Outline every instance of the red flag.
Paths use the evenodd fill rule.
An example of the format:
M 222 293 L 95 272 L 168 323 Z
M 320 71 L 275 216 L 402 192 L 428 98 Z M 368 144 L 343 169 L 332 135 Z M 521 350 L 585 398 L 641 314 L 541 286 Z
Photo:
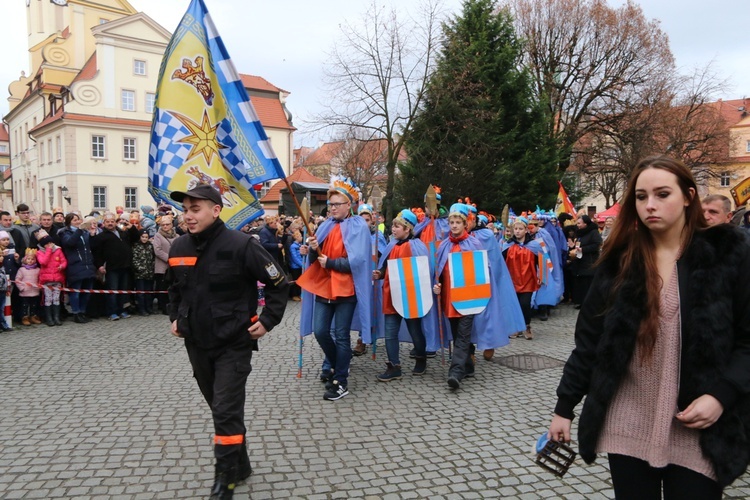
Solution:
M 555 212 L 558 216 L 562 213 L 567 213 L 574 217 L 576 216 L 576 211 L 574 206 L 570 200 L 561 182 L 558 180 L 559 189 L 555 208 Z

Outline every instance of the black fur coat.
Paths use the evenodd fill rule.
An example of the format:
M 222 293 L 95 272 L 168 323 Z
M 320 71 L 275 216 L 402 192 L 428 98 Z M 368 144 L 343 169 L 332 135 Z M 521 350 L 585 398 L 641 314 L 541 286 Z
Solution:
M 725 411 L 715 424 L 701 432 L 700 447 L 713 466 L 719 483 L 724 487 L 744 473 L 750 461 L 750 245 L 746 236 L 736 227 L 725 224 L 697 232 L 678 263 L 681 324 L 681 350 L 678 406 L 681 411 L 700 395 L 710 394 L 722 403 Z M 618 262 L 605 262 L 597 271 L 593 284 L 579 315 L 575 335 L 576 346 L 566 364 L 557 392 L 556 414 L 572 420 L 574 407 L 586 396 L 579 423 L 579 444 L 581 457 L 588 463 L 594 462 L 597 442 L 610 403 L 627 369 L 635 348 L 638 329 L 645 310 L 643 271 L 633 270 L 607 309 L 608 293 L 618 269 Z

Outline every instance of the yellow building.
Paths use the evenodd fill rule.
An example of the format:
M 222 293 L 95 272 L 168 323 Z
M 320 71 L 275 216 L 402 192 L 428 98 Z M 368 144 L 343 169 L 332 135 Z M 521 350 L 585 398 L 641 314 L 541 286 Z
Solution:
M 139 13 L 125 0 L 60 0 L 27 2 L 28 44 L 31 74 L 9 84 L 10 111 L 4 121 L 8 124 L 13 196 L 12 206 L 25 201 L 36 213 L 58 206 L 85 213 L 122 206 L 127 209 L 155 204 L 147 190 L 148 155 L 151 123 L 160 64 L 171 34 L 144 13 Z M 260 77 L 248 83 L 265 82 L 251 98 L 274 112 L 274 131 L 267 130 L 282 166 L 289 173 L 292 151 L 292 125 L 283 103 L 289 93 L 273 86 Z M 268 113 L 258 110 L 263 126 Z

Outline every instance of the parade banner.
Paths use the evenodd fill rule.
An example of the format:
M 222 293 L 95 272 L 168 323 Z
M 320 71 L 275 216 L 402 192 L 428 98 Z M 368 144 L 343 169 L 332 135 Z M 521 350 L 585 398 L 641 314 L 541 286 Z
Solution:
M 433 304 L 433 298 L 431 290 L 431 284 L 429 263 L 427 255 L 387 260 L 388 272 L 392 302 L 397 312 L 406 319 L 420 318 L 426 316 Z
M 750 177 L 748 177 L 742 181 L 730 190 L 731 194 L 733 197 L 737 208 L 741 208 L 750 198 Z
M 482 249 L 481 251 L 471 251 L 450 253 L 448 262 L 450 275 L 450 296 L 452 305 L 460 314 L 465 315 L 479 314 L 485 309 L 489 302 L 491 294 L 491 289 L 487 251 Z
M 284 171 L 274 153 L 245 88 L 202 0 L 193 0 L 168 45 L 160 68 L 149 152 L 149 191 L 156 201 L 182 208 L 168 196 L 173 191 L 187 191 L 199 184 L 209 184 L 220 193 L 224 207 L 221 216 L 227 226 L 236 229 L 261 215 L 263 211 L 254 194 L 253 185 L 272 179 L 284 177 Z
M 561 182 L 558 181 L 559 189 L 555 207 L 555 212 L 558 217 L 562 213 L 567 213 L 575 218 L 576 214 L 576 210 L 567 193 Z

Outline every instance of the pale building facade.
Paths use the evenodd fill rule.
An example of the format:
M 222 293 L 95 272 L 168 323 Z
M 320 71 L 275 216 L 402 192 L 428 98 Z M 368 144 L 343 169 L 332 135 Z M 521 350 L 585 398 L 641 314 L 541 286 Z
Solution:
M 35 214 L 61 206 L 64 211 L 114 210 L 117 205 L 129 209 L 155 204 L 147 190 L 148 155 L 152 114 L 154 108 L 159 68 L 171 34 L 144 13 L 138 13 L 126 0 L 70 0 L 59 6 L 47 0 L 31 0 L 27 8 L 28 46 L 31 74 L 9 84 L 10 111 L 4 120 L 8 124 L 13 197 L 9 209 L 21 202 L 27 203 Z M 293 127 L 284 103 L 289 94 L 258 77 L 252 77 L 263 84 L 251 98 L 285 171 L 290 172 Z M 266 126 L 270 115 L 273 127 Z
M 720 194 L 732 199 L 730 190 L 743 180 L 750 176 L 750 98 L 743 99 L 720 100 L 707 104 L 716 108 L 729 128 L 730 138 L 728 148 L 728 160 L 715 163 L 710 165 L 711 176 L 698 182 L 698 194 L 701 199 L 710 194 Z M 603 211 L 607 208 L 604 196 L 595 192 L 577 205 L 578 209 L 592 215 Z M 586 175 L 579 172 L 581 183 L 591 182 Z M 624 194 L 625 184 L 620 185 L 620 194 Z M 615 203 L 610 199 L 610 204 Z

